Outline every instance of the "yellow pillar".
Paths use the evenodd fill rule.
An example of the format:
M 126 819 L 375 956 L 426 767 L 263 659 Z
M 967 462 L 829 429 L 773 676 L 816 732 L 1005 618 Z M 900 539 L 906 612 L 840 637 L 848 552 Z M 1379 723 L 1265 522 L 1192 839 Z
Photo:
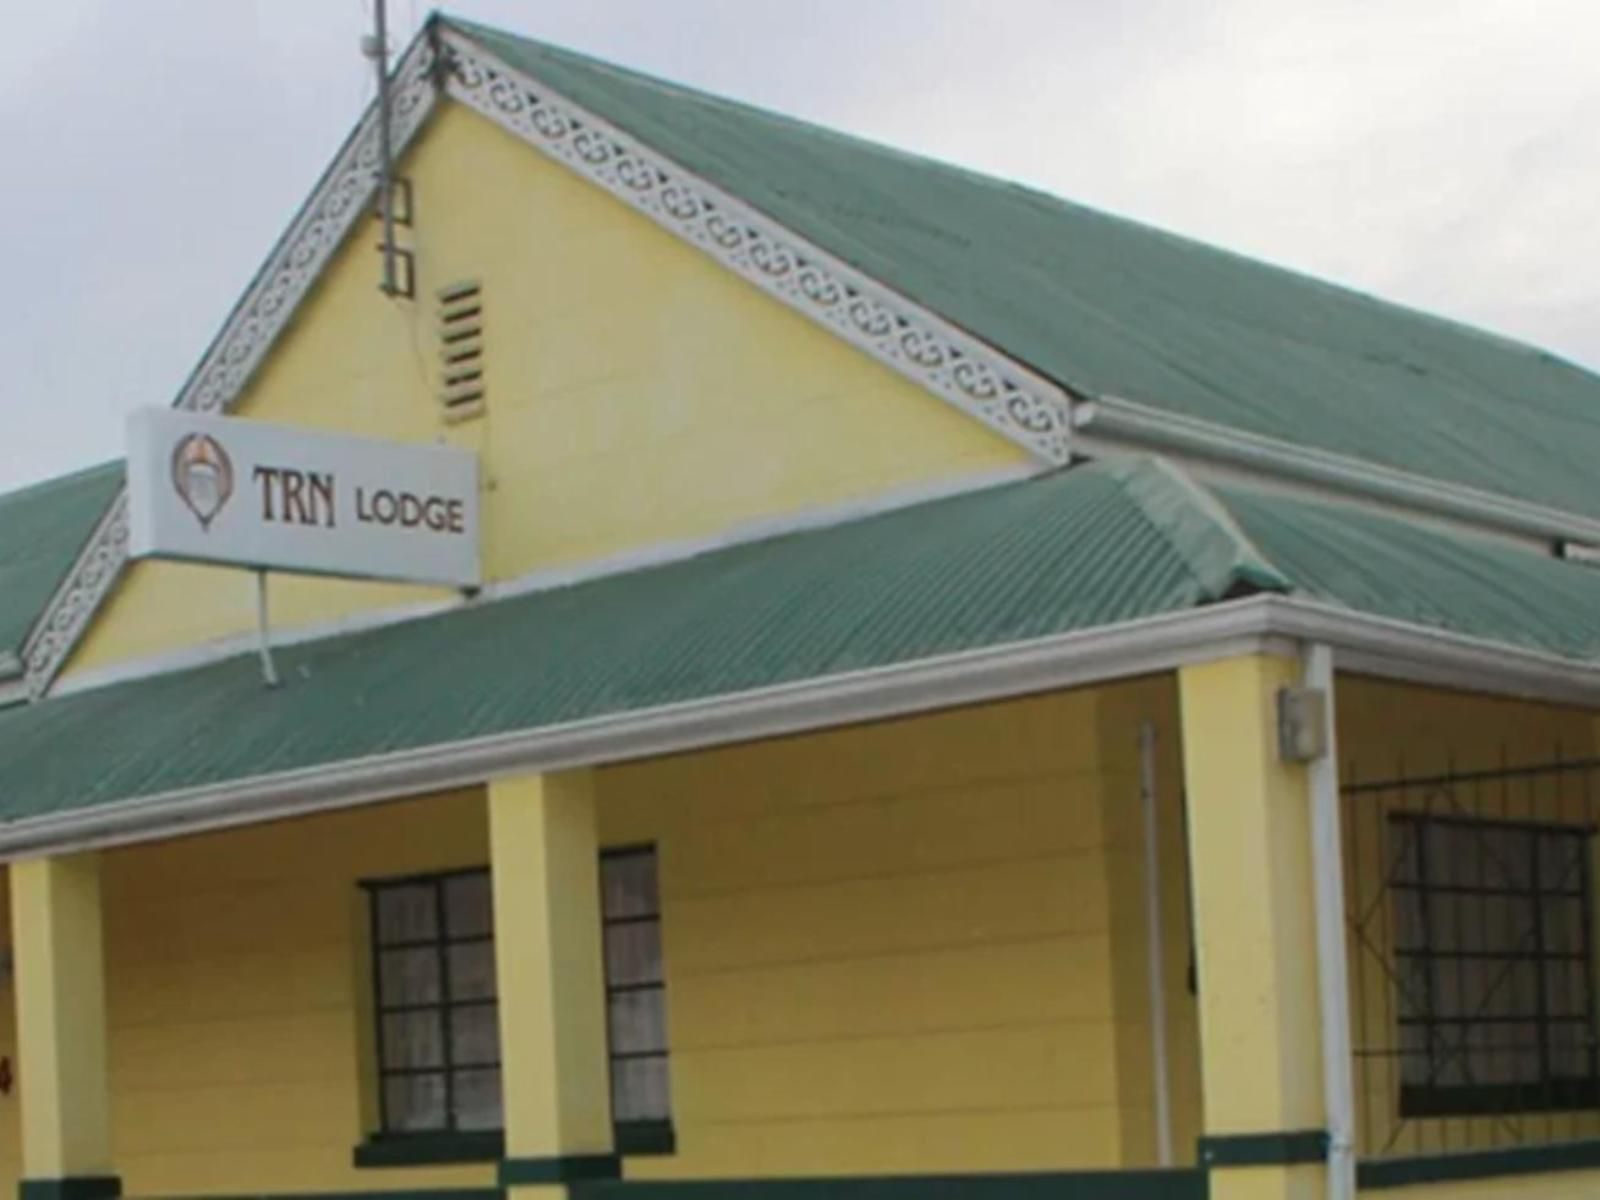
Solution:
M 598 855 L 593 778 L 589 771 L 495 779 L 488 788 L 506 1147 L 500 1182 L 507 1187 L 530 1187 L 617 1175 L 610 1108 Z
M 1204 1124 L 1200 1159 L 1213 1168 L 1211 1193 L 1215 1200 L 1307 1200 L 1324 1195 L 1324 1118 L 1308 783 L 1305 767 L 1279 761 L 1276 731 L 1276 692 L 1300 681 L 1300 665 L 1293 659 L 1257 655 L 1181 668 L 1179 676 L 1202 1043 Z
M 120 1185 L 113 1172 L 110 1126 L 99 857 L 85 855 L 14 863 L 10 870 L 22 1136 L 23 1200 L 92 1200 L 119 1195 Z

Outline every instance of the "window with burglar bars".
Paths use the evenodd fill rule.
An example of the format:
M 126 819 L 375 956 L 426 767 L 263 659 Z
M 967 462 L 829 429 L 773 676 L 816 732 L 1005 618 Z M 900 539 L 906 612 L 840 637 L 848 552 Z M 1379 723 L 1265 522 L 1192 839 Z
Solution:
M 1593 1107 L 1597 1102 L 1590 941 L 1589 833 L 1581 827 L 1394 814 L 1389 818 L 1397 847 L 1394 881 L 1395 954 L 1399 973 L 1399 1029 L 1402 1049 L 1400 1107 L 1402 1115 L 1486 1114 Z
M 1594 859 L 1600 761 L 1557 759 L 1547 763 L 1465 772 L 1359 780 L 1356 768 L 1346 768 L 1342 799 L 1358 1152 L 1368 1158 L 1545 1143 L 1600 1136 L 1600 1031 L 1596 1020 Z
M 481 869 L 370 885 L 378 1030 L 376 1043 L 382 1130 L 387 1133 L 490 1130 L 502 1125 L 499 1042 L 489 872 Z
M 387 1135 L 499 1130 L 503 1123 L 492 907 L 489 870 L 479 869 L 369 883 L 376 1011 L 381 1131 Z M 600 865 L 607 1016 L 614 1121 L 623 1126 L 665 1122 L 670 1118 L 660 904 L 654 847 L 640 847 L 602 853 Z

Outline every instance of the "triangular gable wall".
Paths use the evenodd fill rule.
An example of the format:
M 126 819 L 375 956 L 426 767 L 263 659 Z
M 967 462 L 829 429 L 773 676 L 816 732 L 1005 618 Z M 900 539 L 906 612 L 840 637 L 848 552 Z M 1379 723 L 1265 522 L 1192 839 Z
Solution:
M 397 147 L 408 146 L 437 102 L 441 77 L 447 93 L 605 190 L 810 319 L 994 430 L 1046 466 L 1067 461 L 1071 412 L 1064 392 L 929 312 L 879 285 L 483 51 L 458 31 L 434 21 L 407 51 L 398 68 L 392 129 Z M 251 285 L 174 406 L 208 412 L 231 410 L 356 223 L 365 219 L 374 188 L 377 136 L 375 113 L 369 111 Z M 123 571 L 127 534 L 125 504 L 119 496 L 24 647 L 29 692 L 43 695 Z

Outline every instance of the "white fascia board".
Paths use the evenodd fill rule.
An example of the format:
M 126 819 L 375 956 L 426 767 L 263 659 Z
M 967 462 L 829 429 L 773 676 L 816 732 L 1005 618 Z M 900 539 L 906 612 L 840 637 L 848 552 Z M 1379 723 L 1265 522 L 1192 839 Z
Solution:
M 473 786 L 500 775 L 602 765 L 994 701 L 1166 671 L 1244 653 L 1294 654 L 1309 641 L 1332 646 L 1342 672 L 1600 709 L 1600 666 L 1280 596 L 1261 596 L 1092 630 L 533 730 L 508 733 L 156 795 L 75 812 L 28 818 L 0 826 L 0 861 L 153 840 Z
M 1269 597 L 1271 632 L 1298 642 L 1324 642 L 1335 647 L 1340 671 L 1396 681 L 1570 706 L 1600 708 L 1600 661 L 1575 659 L 1353 611 L 1315 601 L 1282 597 Z
M 1265 481 L 1284 479 L 1375 502 L 1403 514 L 1423 512 L 1490 532 L 1510 533 L 1547 542 L 1562 538 L 1600 546 L 1600 520 L 1495 493 L 1379 465 L 1348 456 L 1259 435 L 1112 396 L 1100 396 L 1074 406 L 1076 449 L 1085 454 L 1125 451 L 1163 451 L 1243 469 Z

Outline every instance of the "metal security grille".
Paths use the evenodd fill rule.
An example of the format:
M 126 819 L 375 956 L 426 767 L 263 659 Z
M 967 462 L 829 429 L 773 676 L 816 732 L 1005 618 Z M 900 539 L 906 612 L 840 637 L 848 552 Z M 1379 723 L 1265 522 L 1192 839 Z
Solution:
M 1344 788 L 1344 821 L 1359 1149 L 1367 1157 L 1529 1143 L 1592 1135 L 1600 1128 L 1600 1046 L 1597 1042 L 1592 867 L 1595 844 L 1594 761 L 1556 763 L 1351 783 Z

